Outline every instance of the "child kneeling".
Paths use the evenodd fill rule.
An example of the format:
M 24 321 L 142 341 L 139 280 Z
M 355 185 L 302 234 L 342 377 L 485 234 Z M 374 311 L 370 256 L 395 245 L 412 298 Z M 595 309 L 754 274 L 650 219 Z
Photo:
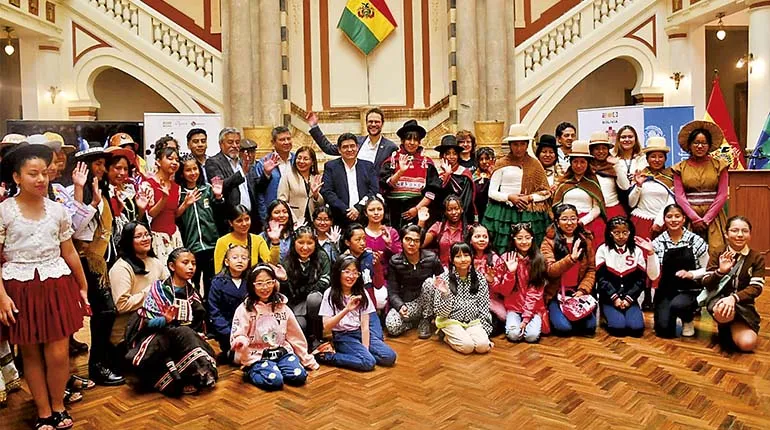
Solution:
M 278 283 L 275 271 L 270 265 L 260 264 L 250 271 L 247 277 L 248 290 L 246 300 L 237 309 L 233 319 L 230 343 L 235 354 L 234 361 L 244 366 L 244 379 L 265 390 L 277 390 L 282 388 L 284 383 L 295 386 L 304 385 L 307 375 L 305 368 L 315 371 L 319 366 L 314 357 L 307 352 L 307 342 L 294 314 L 287 304 L 287 298 L 278 292 Z

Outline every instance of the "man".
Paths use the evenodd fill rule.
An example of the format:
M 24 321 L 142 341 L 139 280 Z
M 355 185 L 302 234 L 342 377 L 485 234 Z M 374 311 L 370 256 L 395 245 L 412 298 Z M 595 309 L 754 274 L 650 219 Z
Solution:
M 559 145 L 558 154 L 558 162 L 562 167 L 562 169 L 566 171 L 570 164 L 569 155 L 571 153 L 572 143 L 576 138 L 576 127 L 572 124 L 568 122 L 561 122 L 556 128 L 555 135 Z
M 250 139 L 246 138 L 241 140 L 240 149 L 240 157 L 244 171 L 248 172 L 254 164 L 255 159 L 256 151 L 258 147 L 256 143 Z
M 253 180 L 246 181 L 248 172 L 244 171 L 239 157 L 241 138 L 240 130 L 228 127 L 220 131 L 219 136 L 220 152 L 208 159 L 205 165 L 206 174 L 209 181 L 217 176 L 223 179 L 223 195 L 227 203 L 232 207 L 243 205 L 253 214 L 255 206 L 254 199 Z M 224 221 L 218 225 L 220 232 L 227 231 Z M 252 222 L 252 228 L 257 223 Z
M 257 210 L 260 220 L 264 223 L 267 218 L 267 207 L 273 200 L 277 199 L 277 192 L 281 177 L 284 174 L 290 169 L 295 155 L 291 150 L 293 145 L 291 132 L 286 126 L 277 126 L 272 130 L 271 137 L 271 141 L 274 151 L 257 161 L 252 170 L 254 175 L 258 192 L 256 193 Z
M 359 148 L 358 155 L 358 159 L 367 161 L 373 163 L 375 168 L 374 174 L 378 173 L 383 163 L 393 152 L 397 150 L 397 145 L 390 140 L 381 135 L 384 119 L 384 113 L 378 108 L 372 108 L 365 115 L 368 135 L 357 137 L 356 141 Z M 318 116 L 313 112 L 309 112 L 306 118 L 310 126 L 309 132 L 313 139 L 323 152 L 329 155 L 336 156 L 340 155 L 340 151 L 338 146 L 331 143 L 323 133 L 318 125 Z
M 203 176 L 205 181 L 208 182 L 208 177 L 205 168 L 207 157 L 206 150 L 207 152 L 207 133 L 204 129 L 198 128 L 193 128 L 188 132 L 186 137 L 187 141 L 187 147 L 196 160 L 200 171 Z
M 337 147 L 342 157 L 325 163 L 321 193 L 325 201 L 331 208 L 335 224 L 339 226 L 345 226 L 352 222 L 357 222 L 363 210 L 361 202 L 364 197 L 371 197 L 378 193 L 378 182 L 373 163 L 365 160 L 358 159 L 359 147 L 358 139 L 351 133 L 344 133 L 338 139 Z

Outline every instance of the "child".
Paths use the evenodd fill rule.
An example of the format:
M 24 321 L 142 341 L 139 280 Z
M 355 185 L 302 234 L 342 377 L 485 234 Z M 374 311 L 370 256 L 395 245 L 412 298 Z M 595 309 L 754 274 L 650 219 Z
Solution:
M 0 203 L 0 253 L 3 258 L 0 286 L 0 338 L 21 347 L 26 379 L 35 402 L 38 417 L 34 428 L 49 430 L 72 428 L 73 420 L 65 409 L 63 401 L 69 372 L 68 337 L 82 328 L 84 315 L 90 312 L 87 295 L 87 283 L 80 259 L 70 239 L 73 233 L 70 216 L 63 206 L 47 198 L 48 188 L 47 166 L 52 162 L 52 152 L 48 146 L 21 144 L 2 159 L 3 182 L 18 184 L 19 194 Z
M 439 258 L 443 267 L 448 267 L 450 258 L 450 247 L 455 243 L 463 241 L 463 236 L 465 229 L 465 222 L 463 216 L 463 211 L 462 202 L 458 196 L 454 195 L 449 195 L 444 201 L 444 221 L 435 222 L 426 233 L 423 243 L 423 248 L 428 248 L 437 240 Z M 427 218 L 425 215 L 427 211 L 420 211 L 418 225 L 424 228 Z
M 374 287 L 378 289 L 386 285 L 388 262 L 392 256 L 401 253 L 401 241 L 398 232 L 393 228 L 383 224 L 383 220 L 385 212 L 385 203 L 381 196 L 378 195 L 373 197 L 368 198 L 364 206 L 364 213 L 367 219 L 367 223 L 365 231 L 366 235 L 366 247 L 370 249 L 375 255 L 374 266 L 374 270 L 372 282 Z
M 179 205 L 176 211 L 177 221 L 185 246 L 195 254 L 198 265 L 192 284 L 198 287 L 203 276 L 203 298 L 206 299 L 214 272 L 214 253 L 217 240 L 219 236 L 216 226 L 216 216 L 221 215 L 221 211 L 224 201 L 222 194 L 223 180 L 218 177 L 213 178 L 210 185 L 203 181 L 197 161 L 191 154 L 186 154 L 181 157 L 181 167 L 177 170 L 175 179 L 181 188 L 179 199 Z
M 624 217 L 619 216 L 609 219 L 605 233 L 605 242 L 598 249 L 596 255 L 596 282 L 602 314 L 606 320 L 606 329 L 610 335 L 641 337 L 644 330 L 644 322 L 643 315 L 638 303 L 638 299 L 646 284 L 648 278 L 653 281 L 657 280 L 660 267 L 651 242 L 647 239 L 635 235 L 634 225 Z
M 493 293 L 503 298 L 504 309 L 506 313 L 505 324 L 505 331 L 507 339 L 512 342 L 519 342 L 523 340 L 529 343 L 538 343 L 541 334 L 548 334 L 550 330 L 547 312 L 543 298 L 546 276 L 546 265 L 545 260 L 538 248 L 533 243 L 535 234 L 529 224 L 520 223 L 513 226 L 511 234 L 509 247 L 511 251 L 503 254 L 498 265 L 500 282 L 495 285 Z
M 249 252 L 246 246 L 240 245 L 234 245 L 229 247 L 225 254 L 223 263 L 224 267 L 212 280 L 210 294 L 207 300 L 207 307 L 210 322 L 209 333 L 214 335 L 227 361 L 232 361 L 232 355 L 230 349 L 231 326 L 236 308 L 243 302 L 247 295 L 247 286 L 242 283 L 243 275 L 249 267 Z
M 376 314 L 370 318 L 370 328 L 372 335 L 383 339 L 383 334 L 382 325 L 379 316 L 384 310 L 387 304 L 387 289 L 383 287 L 378 288 L 374 287 L 372 274 L 373 274 L 376 266 L 374 254 L 366 247 L 365 236 L 365 228 L 360 224 L 354 223 L 349 225 L 343 237 L 344 244 L 347 249 L 343 255 L 351 255 L 357 258 L 361 274 L 368 297 L 374 303 Z
M 338 242 L 341 235 L 341 231 L 339 227 L 333 225 L 331 209 L 327 204 L 316 207 L 313 213 L 313 225 L 315 229 L 319 244 L 326 252 L 329 257 L 330 261 L 335 261 L 340 252 Z
M 129 320 L 125 337 L 128 350 L 125 359 L 133 365 L 141 384 L 148 389 L 154 388 L 167 395 L 175 396 L 213 389 L 218 378 L 214 351 L 204 339 L 206 312 L 198 293 L 190 282 L 195 273 L 196 263 L 194 254 L 185 248 L 177 248 L 169 254 L 167 266 L 171 276 L 164 281 L 157 281 L 151 286 L 142 308 Z
M 319 366 L 314 357 L 307 352 L 307 342 L 285 296 L 279 293 L 276 273 L 268 264 L 259 264 L 247 275 L 247 298 L 236 310 L 233 318 L 230 342 L 235 355 L 235 362 L 244 366 L 244 379 L 265 390 L 277 390 L 282 388 L 284 383 L 295 386 L 304 385 L 308 374 L 304 369 L 317 370 Z
M 755 307 L 755 301 L 762 292 L 764 285 L 764 257 L 756 251 L 749 248 L 752 226 L 747 218 L 740 216 L 734 216 L 727 220 L 725 237 L 727 244 L 725 251 L 712 257 L 708 267 L 708 274 L 704 277 L 703 282 L 709 294 L 705 302 L 708 310 L 718 325 L 719 334 L 723 344 L 733 343 L 740 351 L 747 352 L 753 351 L 757 346 L 760 316 Z
M 217 240 L 214 252 L 214 268 L 217 273 L 221 272 L 226 251 L 231 247 L 235 245 L 243 246 L 247 248 L 249 259 L 247 267 L 253 266 L 260 262 L 276 264 L 279 262 L 279 254 L 280 250 L 278 246 L 269 247 L 262 235 L 257 235 L 249 233 L 251 226 L 251 218 L 249 214 L 249 210 L 243 205 L 239 205 L 227 211 L 228 222 L 232 231 Z
M 465 242 L 470 244 L 474 267 L 479 274 L 485 277 L 490 291 L 490 311 L 494 320 L 505 321 L 507 312 L 505 310 L 502 297 L 498 294 L 494 293 L 496 289 L 498 281 L 496 274 L 496 269 L 501 263 L 500 257 L 489 247 L 489 237 L 487 228 L 480 224 L 474 224 L 469 227 L 465 237 Z
M 332 348 L 319 348 L 318 361 L 340 367 L 363 371 L 372 371 L 376 365 L 391 366 L 395 364 L 396 354 L 383 340 L 370 332 L 369 323 L 370 318 L 376 318 L 374 305 L 365 292 L 363 280 L 359 271 L 358 260 L 352 256 L 343 255 L 335 263 L 332 270 L 331 287 L 325 290 L 319 313 L 323 318 L 324 331 L 332 331 Z
M 478 214 L 479 220 L 483 220 L 489 197 L 488 196 L 490 180 L 493 173 L 496 161 L 494 149 L 487 147 L 481 147 L 476 152 L 476 158 L 478 167 L 473 173 L 473 177 L 476 188 L 475 204 Z
M 450 251 L 450 264 L 447 271 L 439 276 L 428 278 L 424 283 L 435 288 L 433 301 L 436 317 L 436 327 L 444 336 L 444 341 L 457 351 L 464 354 L 488 352 L 493 346 L 488 337 L 492 330 L 492 323 L 489 308 L 489 293 L 486 279 L 478 274 L 473 267 L 471 249 L 469 245 L 463 242 L 452 244 Z
M 266 230 L 260 234 L 263 238 L 271 247 L 276 246 L 280 246 L 280 260 L 283 261 L 289 253 L 291 238 L 291 234 L 294 228 L 294 223 L 291 210 L 289 204 L 282 200 L 275 200 L 269 204 L 267 211 Z

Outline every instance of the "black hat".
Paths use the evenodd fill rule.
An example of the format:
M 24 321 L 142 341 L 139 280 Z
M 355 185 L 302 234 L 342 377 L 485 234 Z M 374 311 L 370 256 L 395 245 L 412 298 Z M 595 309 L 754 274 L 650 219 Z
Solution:
M 89 142 L 89 148 L 79 151 L 74 154 L 74 161 L 79 162 L 89 163 L 95 160 L 102 158 L 107 158 L 111 157 L 111 154 L 105 151 L 101 143 L 97 142 Z
M 555 150 L 557 149 L 557 143 L 556 138 L 552 135 L 546 134 L 542 134 L 544 135 L 541 135 L 537 144 L 538 147 L 549 147 Z
M 50 164 L 53 158 L 53 150 L 48 146 L 40 144 L 30 144 L 23 141 L 7 153 L 0 164 L 0 172 L 2 172 L 2 176 L 0 180 L 8 184 L 13 182 L 12 174 L 17 164 L 23 160 L 31 158 L 42 158 L 46 163 L 46 167 Z
M 462 152 L 462 147 L 458 144 L 455 136 L 447 134 L 441 138 L 441 144 L 433 149 L 440 154 L 442 154 L 450 149 L 455 149 L 458 153 Z
M 401 128 L 396 133 L 399 138 L 403 140 L 406 138 L 406 134 L 413 131 L 418 133 L 420 141 L 427 135 L 426 129 L 418 124 L 416 120 L 412 119 L 405 122 Z

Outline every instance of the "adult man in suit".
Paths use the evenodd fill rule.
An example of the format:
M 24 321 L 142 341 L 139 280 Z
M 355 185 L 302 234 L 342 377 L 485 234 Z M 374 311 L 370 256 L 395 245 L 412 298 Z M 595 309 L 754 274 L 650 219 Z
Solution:
M 228 205 L 232 207 L 243 205 L 252 213 L 252 231 L 258 231 L 259 226 L 254 215 L 256 207 L 254 198 L 255 194 L 253 177 L 249 178 L 248 170 L 244 170 L 240 156 L 241 131 L 235 128 L 228 127 L 220 130 L 219 137 L 220 152 L 206 160 L 205 167 L 206 175 L 209 182 L 216 177 L 220 177 L 223 181 L 223 195 Z M 223 219 L 218 226 L 221 232 L 229 230 Z
M 271 139 L 274 151 L 257 161 L 252 169 L 256 182 L 257 194 L 256 192 L 257 211 L 261 221 L 266 224 L 267 214 L 267 208 L 271 202 L 277 199 L 278 189 L 281 177 L 286 172 L 290 169 L 294 159 L 295 154 L 291 151 L 293 145 L 291 132 L 286 126 L 277 126 L 272 130 Z
M 373 174 L 376 176 L 385 160 L 398 148 L 396 144 L 381 134 L 384 121 L 384 113 L 378 108 L 372 108 L 366 113 L 367 135 L 357 137 L 356 141 L 359 148 L 358 155 L 358 159 L 367 161 L 374 164 Z M 310 126 L 309 132 L 311 136 L 324 153 L 334 156 L 340 155 L 340 151 L 339 146 L 334 144 L 329 141 L 320 129 L 317 116 L 314 112 L 309 112 L 306 118 Z
M 363 210 L 361 202 L 364 197 L 371 197 L 378 193 L 378 183 L 375 168 L 371 162 L 357 158 L 359 150 L 358 139 L 351 133 L 344 133 L 339 137 L 337 145 L 341 154 L 341 158 L 329 161 L 325 165 L 323 176 L 323 184 L 321 191 L 324 200 L 331 208 L 335 224 L 345 226 L 358 220 Z

